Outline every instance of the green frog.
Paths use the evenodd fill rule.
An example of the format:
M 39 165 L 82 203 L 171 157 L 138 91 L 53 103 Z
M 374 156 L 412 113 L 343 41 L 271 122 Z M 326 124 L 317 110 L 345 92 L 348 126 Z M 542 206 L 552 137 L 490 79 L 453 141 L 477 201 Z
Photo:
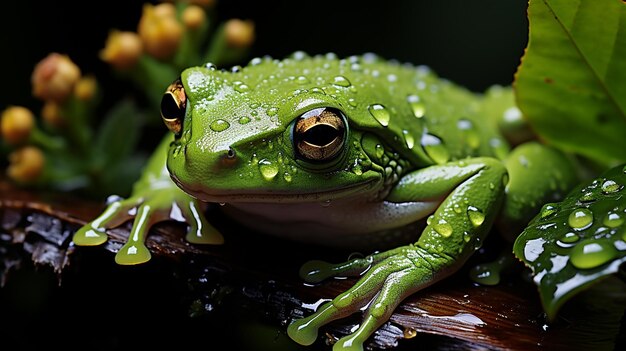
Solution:
M 305 282 L 318 283 L 329 277 L 355 277 L 354 286 L 318 308 L 314 314 L 290 323 L 287 334 L 298 343 L 308 345 L 316 341 L 319 328 L 334 320 L 362 311 L 363 317 L 360 327 L 334 344 L 335 350 L 361 350 L 366 339 L 389 318 L 402 299 L 455 273 L 480 246 L 489 232 L 496 226 L 513 238 L 545 202 L 557 200 L 577 182 L 576 173 L 567 155 L 536 141 L 509 141 L 525 128 L 510 88 L 497 86 L 478 94 L 439 77 L 427 67 L 386 60 L 373 54 L 340 58 L 333 54 L 311 56 L 300 51 L 282 60 L 266 57 L 253 59 L 247 66 L 223 70 L 211 65 L 187 68 L 166 90 L 161 101 L 161 116 L 170 133 L 158 146 L 129 197 L 111 202 L 101 215 L 77 231 L 72 239 L 76 245 L 100 245 L 107 240 L 106 230 L 135 219 L 128 240 L 115 256 L 116 263 L 130 265 L 148 261 L 151 255 L 144 243 L 150 227 L 158 221 L 173 220 L 188 222 L 187 241 L 196 244 L 221 244 L 225 239 L 203 215 L 205 203 L 217 203 L 228 218 L 256 231 L 304 242 L 349 248 L 371 243 L 371 255 L 335 264 L 312 259 L 301 267 L 300 273 Z M 394 245 L 380 251 L 373 250 L 377 244 Z

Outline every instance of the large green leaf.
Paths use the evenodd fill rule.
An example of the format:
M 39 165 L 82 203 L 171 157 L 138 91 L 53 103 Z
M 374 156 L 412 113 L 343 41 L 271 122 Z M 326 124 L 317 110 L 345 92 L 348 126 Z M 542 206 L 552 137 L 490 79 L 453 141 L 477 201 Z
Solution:
M 518 237 L 514 245 L 514 254 L 532 269 L 535 283 L 539 286 L 540 297 L 546 312 L 552 320 L 562 304 L 589 286 L 618 271 L 620 266 L 626 259 L 626 165 L 621 165 L 606 172 L 600 177 L 571 191 L 561 203 L 546 204 L 540 213 Z
M 530 26 L 528 46 L 516 76 L 514 86 L 519 107 L 541 138 L 563 149 L 583 155 L 603 164 L 608 165 L 626 161 L 626 4 L 620 0 L 530 0 L 528 12 Z

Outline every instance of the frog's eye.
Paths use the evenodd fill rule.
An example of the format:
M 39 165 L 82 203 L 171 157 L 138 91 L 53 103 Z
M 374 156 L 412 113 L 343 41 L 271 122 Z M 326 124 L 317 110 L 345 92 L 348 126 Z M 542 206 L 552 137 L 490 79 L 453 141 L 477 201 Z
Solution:
M 179 135 L 182 129 L 182 125 L 185 114 L 186 104 L 186 95 L 180 78 L 169 85 L 162 98 L 160 108 L 161 112 L 161 116 L 168 129 L 176 135 Z
M 299 157 L 313 162 L 326 161 L 330 160 L 339 155 L 344 146 L 344 141 L 346 137 L 346 124 L 344 115 L 338 110 L 333 108 L 317 108 L 301 115 L 295 122 L 293 132 L 293 137 L 294 147 Z

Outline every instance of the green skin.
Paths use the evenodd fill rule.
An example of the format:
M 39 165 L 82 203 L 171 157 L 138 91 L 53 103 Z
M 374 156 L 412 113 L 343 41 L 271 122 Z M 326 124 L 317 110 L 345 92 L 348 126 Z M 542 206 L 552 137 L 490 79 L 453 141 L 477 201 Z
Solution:
M 100 245 L 108 239 L 105 231 L 134 217 L 133 228 L 128 241 L 114 258 L 121 264 L 137 264 L 150 260 L 150 253 L 144 244 L 150 226 L 158 221 L 175 219 L 189 223 L 188 242 L 219 245 L 224 239 L 201 215 L 203 202 L 224 203 L 223 209 L 231 218 L 257 230 L 304 241 L 349 246 L 428 219 L 422 233 L 413 233 L 413 243 L 339 264 L 311 260 L 301 268 L 301 275 L 307 282 L 318 282 L 333 276 L 361 277 L 355 285 L 305 318 L 293 322 L 288 328 L 290 338 L 307 346 L 316 340 L 320 326 L 357 312 L 367 305 L 360 328 L 336 342 L 334 350 L 362 350 L 364 341 L 385 321 L 404 298 L 454 273 L 475 251 L 495 224 L 509 223 L 509 231 L 523 226 L 544 202 L 553 201 L 577 182 L 569 162 L 561 153 L 536 142 L 523 143 L 512 150 L 498 127 L 511 131 L 519 124 L 510 89 L 493 87 L 487 94 L 475 94 L 442 79 L 424 67 L 401 65 L 368 55 L 341 60 L 332 55 L 310 57 L 298 52 L 286 60 L 256 59 L 242 69 L 231 72 L 204 67 L 189 68 L 180 75 L 187 98 L 181 132 L 163 139 L 129 198 L 109 205 L 102 215 L 73 235 L 76 245 Z M 294 123 L 303 113 L 323 107 L 334 108 L 345 115 L 345 140 L 339 144 L 337 154 L 323 161 L 313 161 L 302 155 L 294 141 Z

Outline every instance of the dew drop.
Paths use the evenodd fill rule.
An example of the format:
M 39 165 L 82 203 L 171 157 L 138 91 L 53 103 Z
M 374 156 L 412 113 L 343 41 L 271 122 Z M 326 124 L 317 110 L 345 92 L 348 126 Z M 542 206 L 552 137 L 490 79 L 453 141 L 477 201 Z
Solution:
M 261 159 L 258 163 L 260 171 L 265 180 L 271 180 L 277 175 L 278 171 L 278 167 L 270 161 L 266 159 Z
M 408 130 L 404 130 L 402 131 L 404 140 L 408 149 L 412 149 L 414 146 L 414 139 L 413 135 L 409 134 L 409 132 Z
M 348 104 L 352 107 L 356 107 L 357 105 L 357 103 L 355 99 L 353 98 L 349 98 L 347 102 L 348 102 Z
M 389 112 L 383 105 L 379 104 L 373 104 L 368 107 L 368 109 L 370 113 L 381 125 L 385 127 L 388 126 L 390 120 L 390 116 Z
M 621 226 L 625 221 L 624 217 L 620 216 L 620 214 L 613 212 L 609 212 L 606 216 L 603 221 L 603 224 L 607 226 L 608 227 L 613 228 Z
M 238 122 L 243 125 L 249 123 L 251 119 L 250 118 L 246 116 L 243 116 L 238 119 Z
M 458 204 L 454 204 L 453 207 L 454 212 L 458 214 L 462 213 L 462 210 L 460 205 Z
M 569 226 L 576 230 L 583 230 L 591 226 L 593 222 L 593 216 L 592 212 L 588 209 L 584 208 L 574 210 L 568 217 L 568 222 Z
M 478 227 L 483 224 L 483 223 L 485 219 L 485 215 L 479 210 L 476 207 L 472 206 L 468 206 L 467 210 L 467 214 L 470 221 L 474 227 Z
M 422 118 L 425 114 L 425 106 L 420 100 L 419 96 L 415 95 L 410 95 L 406 98 L 410 105 L 414 115 L 417 118 Z
M 218 119 L 214 121 L 210 124 L 211 131 L 212 130 L 216 132 L 220 132 L 225 130 L 229 128 L 230 126 L 230 124 L 226 121 L 222 119 Z
M 577 242 L 580 238 L 576 233 L 573 232 L 569 232 L 565 234 L 559 239 L 561 242 L 569 244 Z
M 287 182 L 291 182 L 292 180 L 292 175 L 290 173 L 286 172 L 283 175 L 284 180 Z
M 557 212 L 557 209 L 556 204 L 552 203 L 546 203 L 542 208 L 540 212 L 540 217 L 541 219 L 545 219 L 549 217 Z
M 438 233 L 444 237 L 448 237 L 452 234 L 453 230 L 452 226 L 444 219 L 439 219 L 436 223 L 432 224 L 434 230 Z
M 309 83 L 309 79 L 305 76 L 298 76 L 296 80 L 298 84 L 305 84 Z
M 442 164 L 448 161 L 450 156 L 448 151 L 443 142 L 440 138 L 434 135 L 427 133 L 423 133 L 421 140 L 421 145 L 426 153 L 434 162 L 438 164 Z
M 411 328 L 407 328 L 403 330 L 403 335 L 405 339 L 410 339 L 415 337 L 416 335 L 417 337 L 417 332 L 415 329 Z
M 332 84 L 337 86 L 346 87 L 352 86 L 349 80 L 346 77 L 342 76 L 335 76 Z
M 590 202 L 596 200 L 596 198 L 593 192 L 591 191 L 584 193 L 579 199 L 580 202 Z
M 594 268 L 606 263 L 616 257 L 618 253 L 614 246 L 606 242 L 581 242 L 573 248 L 570 254 L 570 262 L 576 267 L 580 269 L 587 269 Z
M 614 193 L 620 190 L 621 190 L 622 186 L 612 180 L 608 180 L 604 181 L 601 187 L 603 193 L 606 194 Z

